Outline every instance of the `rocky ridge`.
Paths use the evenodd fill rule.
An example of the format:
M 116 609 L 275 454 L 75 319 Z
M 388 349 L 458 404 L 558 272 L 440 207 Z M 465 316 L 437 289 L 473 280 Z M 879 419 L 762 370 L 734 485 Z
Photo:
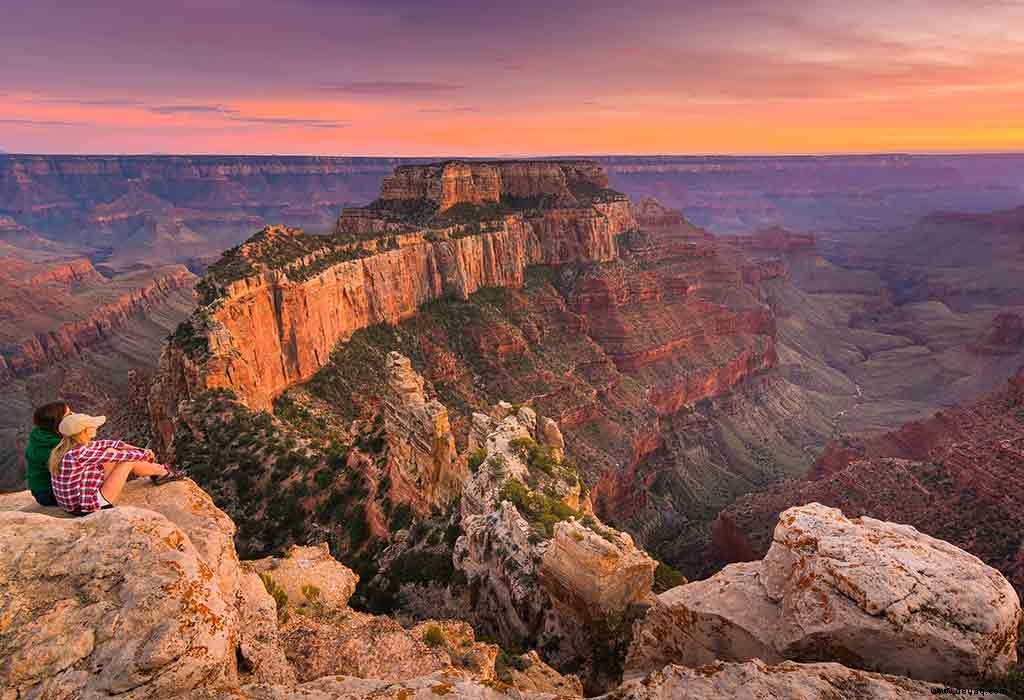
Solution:
M 0 498 L 0 588 L 3 592 L 4 636 L 0 638 L 0 667 L 4 697 L 46 698 L 99 697 L 281 700 L 296 697 L 335 700 L 453 698 L 544 700 L 580 696 L 580 685 L 548 668 L 535 653 L 517 657 L 478 639 L 464 622 L 426 620 L 405 627 L 392 619 L 354 611 L 346 605 L 356 577 L 320 547 L 296 547 L 275 558 L 240 563 L 231 542 L 234 526 L 193 483 L 185 481 L 159 487 L 133 482 L 118 507 L 81 518 L 64 518 L 36 506 L 26 492 Z M 642 700 L 669 697 L 724 700 L 742 692 L 759 692 L 781 697 L 925 698 L 939 686 L 900 677 L 852 670 L 836 663 L 713 662 L 702 666 L 660 665 L 647 677 L 626 682 L 601 697 L 607 700 Z M 968 589 L 979 597 L 941 587 L 929 588 L 930 601 L 953 615 L 953 626 L 938 637 L 951 640 L 991 623 L 993 635 L 1021 614 L 1015 597 L 988 608 L 982 595 L 1007 584 L 954 548 L 926 538 L 926 550 L 902 550 L 899 538 L 921 538 L 912 528 L 865 520 L 858 525 L 837 517 L 821 522 L 828 509 L 812 506 L 779 526 L 790 553 L 806 547 L 795 524 L 816 535 L 820 554 L 806 553 L 800 572 L 828 556 L 822 548 L 827 541 L 835 553 L 871 552 L 875 561 L 891 556 L 912 566 L 923 556 L 936 566 L 963 566 L 982 575 Z M 516 456 L 500 446 L 503 436 L 529 429 L 531 415 L 520 410 L 505 416 L 487 438 L 490 455 Z M 963 647 L 965 668 L 1000 669 L 1000 649 Z M 887 576 L 856 580 L 871 582 L 869 601 L 898 587 L 899 573 L 885 568 Z M 868 550 L 859 538 L 869 530 L 890 533 Z M 904 634 L 895 628 L 893 643 L 912 644 L 916 638 L 912 624 Z M 636 661 L 652 641 L 646 633 L 629 658 Z M 658 607 L 638 626 L 642 630 L 663 613 Z M 822 581 L 843 582 L 819 567 Z M 781 562 L 771 570 L 781 573 L 793 564 Z M 675 600 L 681 596 L 677 589 L 662 596 Z M 900 656 L 889 656 L 885 663 L 899 664 Z M 677 631 L 687 630 L 693 622 L 686 619 Z M 835 605 L 850 606 L 849 599 L 836 599 Z
M 99 293 L 100 303 L 91 305 L 78 299 L 72 299 L 71 304 L 82 306 L 80 318 L 66 322 L 53 329 L 34 333 L 30 337 L 6 343 L 0 358 L 0 381 L 14 377 L 23 377 L 42 371 L 51 365 L 79 357 L 83 351 L 115 333 L 133 316 L 145 314 L 176 290 L 190 289 L 195 283 L 197 277 L 180 265 L 151 276 L 136 286 L 132 286 L 111 301 L 104 300 Z M 37 287 L 31 294 L 39 294 L 38 285 L 53 284 L 64 286 L 83 283 L 102 288 L 105 281 L 87 262 L 83 265 L 75 263 L 48 270 L 33 277 L 28 285 Z
M 212 388 L 229 388 L 256 410 L 269 408 L 273 399 L 291 385 L 309 378 L 327 362 L 335 345 L 350 338 L 355 331 L 380 323 L 395 324 L 414 315 L 423 304 L 448 296 L 463 298 L 484 287 L 520 287 L 527 265 L 610 260 L 617 256 L 616 235 L 633 226 L 628 200 L 617 194 L 597 202 L 549 203 L 538 209 L 491 215 L 487 212 L 473 213 L 471 222 L 431 228 L 405 226 L 402 233 L 343 244 L 338 237 L 319 239 L 291 229 L 269 227 L 206 271 L 203 304 L 184 332 L 169 345 L 162 364 L 163 385 L 154 404 L 161 436 L 167 445 L 169 424 L 179 401 Z M 339 225 L 344 233 L 346 217 L 343 213 Z

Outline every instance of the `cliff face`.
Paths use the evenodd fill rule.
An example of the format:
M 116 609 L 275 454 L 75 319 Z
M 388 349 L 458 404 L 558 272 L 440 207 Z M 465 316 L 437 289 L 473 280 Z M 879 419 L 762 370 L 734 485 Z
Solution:
M 327 362 L 335 345 L 350 338 L 354 331 L 381 323 L 393 324 L 413 316 L 422 305 L 445 296 L 464 298 L 484 287 L 520 287 L 527 265 L 610 261 L 617 256 L 616 236 L 634 223 L 626 200 L 606 197 L 599 208 L 573 200 L 571 208 L 550 207 L 502 215 L 473 225 L 457 224 L 440 229 L 418 230 L 351 244 L 318 242 L 293 229 L 271 228 L 238 250 L 237 257 L 246 267 L 244 273 L 230 274 L 215 265 L 208 274 L 209 285 L 217 285 L 217 293 L 195 318 L 189 339 L 168 345 L 163 362 L 163 384 L 186 389 L 185 397 L 171 391 L 164 406 L 154 408 L 164 425 L 179 400 L 211 388 L 229 388 L 254 409 L 269 409 L 274 398 L 291 385 L 308 379 Z M 511 192 L 523 193 L 562 188 L 581 181 L 588 168 L 534 165 L 506 166 L 446 164 L 442 166 L 400 168 L 384 190 L 389 196 L 446 197 L 445 192 L 466 193 L 483 174 L 509 172 Z M 286 263 L 272 258 L 281 251 L 297 251 Z M 205 349 L 197 353 L 187 348 L 199 344 Z M 544 186 L 546 176 L 556 181 Z
M 145 314 L 176 290 L 191 288 L 197 277 L 183 267 L 178 266 L 152 276 L 136 285 L 128 284 L 126 289 L 109 301 L 101 301 L 110 294 L 94 295 L 101 300 L 96 306 L 78 297 L 71 302 L 81 307 L 81 317 L 64 323 L 51 330 L 37 332 L 8 344 L 0 355 L 0 378 L 24 377 L 44 369 L 49 365 L 78 357 L 84 350 L 109 337 L 128 322 L 131 317 Z M 102 279 L 87 261 L 75 261 L 32 277 L 31 285 L 43 285 L 49 283 L 72 285 L 83 283 L 97 284 Z M 37 286 L 36 294 L 44 291 Z
M 548 196 L 560 202 L 573 202 L 581 194 L 607 189 L 609 180 L 603 169 L 595 163 L 587 161 L 531 161 L 465 162 L 453 161 L 439 164 L 398 166 L 392 175 L 385 177 L 381 186 L 380 199 L 385 201 L 404 200 L 421 200 L 433 203 L 443 211 L 458 204 L 496 203 L 503 197 L 518 199 L 532 199 Z

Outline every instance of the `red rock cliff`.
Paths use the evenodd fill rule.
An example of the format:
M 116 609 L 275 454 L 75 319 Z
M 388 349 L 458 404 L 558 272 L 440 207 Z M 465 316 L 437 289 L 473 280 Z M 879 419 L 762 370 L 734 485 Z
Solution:
M 309 237 L 294 229 L 272 228 L 260 233 L 260 245 L 293 251 L 308 245 L 317 250 L 283 264 L 258 264 L 252 272 L 223 286 L 217 298 L 193 317 L 191 334 L 169 345 L 162 359 L 162 386 L 155 390 L 153 416 L 164 434 L 170 429 L 177 402 L 210 388 L 229 388 L 253 409 L 270 409 L 273 399 L 288 387 L 309 378 L 327 362 L 334 347 L 360 329 L 380 323 L 394 324 L 415 314 L 421 305 L 444 296 L 464 298 L 483 287 L 521 287 L 527 265 L 614 260 L 618 254 L 615 236 L 634 225 L 627 200 L 620 196 L 603 196 L 599 207 L 574 200 L 571 205 L 506 214 L 481 224 L 417 231 L 350 244 L 309 243 Z M 533 162 L 520 164 L 444 164 L 439 166 L 399 168 L 384 189 L 390 197 L 405 193 L 438 195 L 442 203 L 456 197 L 487 197 L 491 173 L 500 172 L 514 192 L 523 194 L 588 182 L 595 187 L 606 182 L 583 165 L 553 167 Z M 243 257 L 256 252 L 253 243 L 241 247 Z M 553 184 L 545 185 L 545 173 L 556 173 Z
M 176 290 L 191 287 L 197 278 L 183 266 L 174 266 L 164 274 L 158 275 L 137 287 L 128 289 L 112 301 L 100 303 L 82 318 L 64 323 L 51 330 L 36 333 L 4 349 L 0 356 L 0 378 L 12 376 L 26 376 L 41 370 L 50 364 L 79 356 L 85 350 L 111 335 L 134 315 L 144 313 Z M 70 283 L 98 275 L 86 261 L 87 271 L 82 265 L 73 263 L 56 269 L 50 273 L 49 282 Z

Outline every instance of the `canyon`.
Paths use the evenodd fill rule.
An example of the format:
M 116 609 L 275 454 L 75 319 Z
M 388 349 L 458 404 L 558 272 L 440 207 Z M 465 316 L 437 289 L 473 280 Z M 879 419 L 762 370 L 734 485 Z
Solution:
M 43 591 L 18 597 L 16 640 L 32 640 L 81 620 L 93 635 L 68 638 L 65 657 L 38 667 L 5 647 L 18 692 L 117 692 L 129 697 L 290 697 L 548 697 L 570 695 L 732 697 L 739 686 L 781 693 L 853 683 L 869 697 L 932 695 L 932 683 L 996 684 L 1012 670 L 1018 652 L 1022 569 L 1019 515 L 1024 349 L 1020 210 L 910 217 L 936 194 L 956 191 L 975 204 L 1013 195 L 1012 158 L 682 159 L 401 162 L 393 159 L 43 158 L 2 157 L 13 209 L 4 209 L 4 382 L 11 406 L 3 435 L 15 445 L 30 403 L 50 393 L 111 414 L 111 430 L 152 447 L 195 479 L 155 489 L 133 481 L 122 509 L 54 525 L 52 541 L 23 547 L 58 548 L 68 577 L 14 569 L 0 546 L 0 583 L 18 591 L 49 575 Z M 701 180 L 765 188 L 759 204 L 690 215 L 648 196 L 628 196 L 615 185 L 659 182 L 671 202 L 677 185 Z M 840 195 L 818 191 L 876 177 L 874 192 L 903 188 L 889 221 L 839 210 L 833 227 L 787 227 Z M 95 614 L 131 598 L 146 578 L 181 593 L 184 607 L 143 605 L 126 613 L 142 664 L 128 667 L 110 656 L 111 634 Z M 113 192 L 130 180 L 110 210 L 136 205 L 153 218 L 134 232 L 88 211 L 98 181 Z M 16 539 L 54 514 L 14 494 L 0 497 L 0 514 Z M 94 607 L 51 603 L 81 598 L 78 582 L 125 565 L 142 564 Z M 131 539 L 126 552 L 78 544 L 83 536 Z M 54 234 L 71 220 L 109 228 L 77 238 Z M 207 239 L 195 226 L 214 209 L 227 224 Z M 65 192 L 52 210 L 38 204 L 42 183 Z M 715 221 L 741 235 L 717 235 L 693 220 Z M 920 257 L 938 236 L 945 248 L 938 260 Z M 190 633 L 175 643 L 161 619 Z M 810 196 L 816 203 L 796 216 L 793 202 Z M 84 668 L 110 663 L 114 670 L 89 677 Z M 840 570 L 853 560 L 879 575 Z M 347 177 L 365 189 L 345 200 Z M 793 173 L 788 192 L 765 193 Z M 155 200 L 176 191 L 173 211 Z M 54 609 L 36 623 L 23 612 Z M 328 186 L 338 202 L 310 194 Z M 114 253 L 102 245 L 135 240 Z

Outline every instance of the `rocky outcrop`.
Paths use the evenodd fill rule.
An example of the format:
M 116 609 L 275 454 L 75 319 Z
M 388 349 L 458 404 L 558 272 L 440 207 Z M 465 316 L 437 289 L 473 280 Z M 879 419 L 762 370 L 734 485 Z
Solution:
M 558 203 L 575 203 L 580 196 L 587 196 L 608 188 L 607 176 L 598 164 L 588 161 L 520 161 L 472 162 L 450 161 L 428 165 L 406 165 L 397 167 L 392 175 L 384 178 L 381 187 L 380 201 L 410 200 L 430 202 L 443 211 L 457 204 L 497 203 L 503 197 L 518 199 L 535 199 L 548 196 Z
M 621 643 L 621 635 L 628 632 L 628 622 L 648 602 L 656 563 L 634 545 L 630 536 L 605 526 L 593 515 L 576 473 L 553 459 L 549 450 L 541 445 L 546 435 L 537 432 L 538 419 L 533 409 L 499 404 L 489 416 L 475 415 L 473 444 L 479 444 L 478 465 L 465 486 L 461 503 L 463 534 L 456 543 L 453 563 L 466 577 L 471 593 L 473 615 L 478 625 L 508 644 L 529 643 L 545 650 L 545 658 L 557 667 L 571 661 L 584 664 L 581 671 L 590 687 L 607 686 L 617 670 L 597 664 L 592 660 Z
M 0 695 L 31 698 L 97 697 L 115 694 L 130 699 L 202 697 L 203 693 L 238 692 L 240 683 L 278 684 L 281 688 L 327 676 L 403 682 L 437 673 L 466 684 L 498 684 L 504 688 L 551 689 L 578 696 L 578 680 L 560 675 L 534 656 L 505 657 L 512 669 L 498 664 L 499 647 L 479 641 L 465 622 L 428 620 L 413 627 L 402 627 L 395 619 L 354 611 L 346 605 L 358 578 L 330 556 L 325 546 L 290 548 L 284 556 L 239 563 L 232 542 L 234 524 L 189 480 L 158 487 L 138 481 L 130 483 L 117 507 L 82 518 L 69 518 L 57 509 L 39 507 L 27 492 L 0 497 L 0 586 L 3 635 L 0 639 Z
M 612 615 L 620 615 L 632 605 L 645 603 L 652 587 L 655 562 L 644 552 L 636 548 L 628 534 L 605 529 L 599 532 L 585 526 L 577 520 L 556 523 L 552 541 L 543 553 L 538 573 L 540 582 L 557 602 L 577 614 L 589 619 L 605 619 Z
M 433 508 L 444 507 L 460 494 L 467 472 L 465 461 L 459 458 L 449 420 L 447 409 L 437 400 L 426 401 L 423 377 L 413 370 L 408 358 L 396 352 L 390 352 L 386 359 L 385 373 L 390 392 L 383 409 L 384 433 L 388 448 L 386 469 L 390 479 L 392 501 L 412 504 L 420 514 L 429 514 Z
M 434 203 L 443 211 L 459 203 L 478 204 L 498 201 L 501 196 L 502 185 L 500 173 L 495 166 L 483 163 L 449 162 L 444 164 L 419 166 L 413 165 L 397 167 L 392 175 L 385 177 L 381 185 L 380 199 L 385 201 L 398 200 L 424 200 Z
M 730 700 L 734 698 L 825 699 L 862 700 L 900 700 L 907 698 L 922 700 L 934 697 L 944 686 L 888 675 L 852 670 L 835 663 L 798 664 L 790 662 L 768 665 L 758 659 L 744 663 L 726 663 L 718 661 L 694 669 L 670 665 L 644 679 L 626 683 L 606 696 L 606 700 L 660 700 L 670 698 L 685 700 Z
M 1024 410 L 1024 369 L 1002 389 L 978 401 L 948 408 L 923 421 L 913 421 L 894 431 L 861 439 L 844 438 L 831 443 L 804 479 L 785 481 L 759 493 L 748 494 L 721 511 L 714 526 L 715 544 L 708 556 L 723 563 L 763 557 L 772 542 L 772 533 L 782 510 L 804 503 L 817 502 L 840 509 L 849 517 L 865 515 L 881 520 L 907 523 L 932 536 L 953 543 L 999 570 L 1024 597 L 1024 570 L 1018 566 L 1024 529 Z M 965 523 L 964 513 L 985 513 Z
M 291 601 L 300 602 L 312 597 L 319 608 L 327 612 L 345 611 L 358 582 L 358 576 L 331 556 L 328 547 L 326 543 L 316 546 L 291 546 L 282 557 L 269 557 L 253 561 L 249 566 L 255 572 L 271 581 L 273 585 L 280 588 Z
M 1021 614 L 1019 599 L 1010 584 L 996 571 L 956 547 L 924 535 L 911 527 L 864 518 L 849 520 L 837 510 L 811 503 L 782 513 L 771 548 L 762 562 L 731 565 L 707 580 L 681 586 L 664 593 L 636 630 L 627 662 L 628 673 L 643 673 L 671 661 L 695 666 L 719 659 L 738 662 L 756 657 L 771 663 L 785 659 L 807 661 L 836 660 L 850 666 L 946 683 L 978 682 L 1003 677 L 1016 661 L 1016 643 Z
M 5 348 L 0 355 L 0 378 L 23 377 L 40 371 L 51 364 L 78 357 L 86 349 L 108 338 L 135 316 L 145 313 L 159 304 L 176 290 L 190 288 L 197 278 L 185 268 L 178 266 L 136 287 L 129 289 L 112 301 L 101 303 L 86 310 L 83 318 L 59 325 L 52 330 L 36 333 Z
M 162 515 L 150 510 L 124 506 L 79 519 L 57 519 L 44 514 L 13 511 L 0 513 L 0 586 L 4 603 L 4 633 L 0 647 L 0 672 L 5 692 L 20 697 L 87 697 L 116 694 L 125 698 L 168 698 L 195 687 L 236 683 L 235 648 L 238 631 L 234 598 L 224 594 L 231 582 L 221 580 L 183 530 Z

